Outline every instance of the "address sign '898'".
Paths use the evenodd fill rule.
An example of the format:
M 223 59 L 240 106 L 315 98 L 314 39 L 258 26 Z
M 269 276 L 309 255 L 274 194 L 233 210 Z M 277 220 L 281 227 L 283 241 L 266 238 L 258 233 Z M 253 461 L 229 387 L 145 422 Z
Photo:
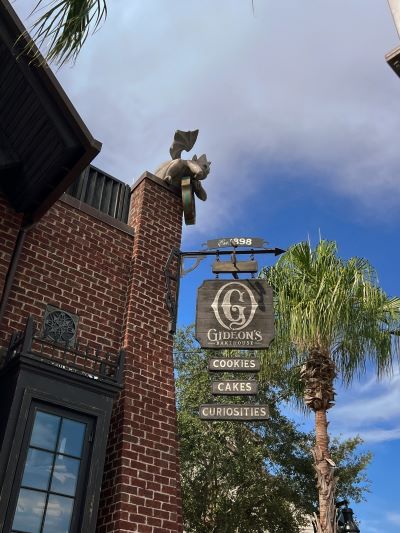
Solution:
M 274 337 L 274 323 L 272 293 L 272 289 L 265 280 L 251 279 L 243 280 L 210 280 L 204 281 L 198 292 L 196 319 L 196 338 L 203 348 L 223 349 L 227 348 L 254 349 L 267 348 Z

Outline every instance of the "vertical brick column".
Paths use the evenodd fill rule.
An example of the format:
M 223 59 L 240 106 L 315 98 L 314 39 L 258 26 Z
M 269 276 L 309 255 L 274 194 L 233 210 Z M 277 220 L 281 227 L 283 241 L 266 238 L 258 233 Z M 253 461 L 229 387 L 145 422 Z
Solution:
M 135 231 L 130 288 L 127 300 L 123 342 L 126 352 L 124 388 L 116 408 L 111 427 L 98 524 L 98 533 L 121 533 L 125 532 L 162 533 L 182 532 L 182 526 L 174 381 L 172 353 L 172 336 L 168 333 L 169 315 L 165 303 L 165 289 L 164 268 L 172 247 L 180 247 L 182 224 L 182 207 L 180 197 L 157 178 L 146 172 L 133 189 L 129 224 L 133 226 Z

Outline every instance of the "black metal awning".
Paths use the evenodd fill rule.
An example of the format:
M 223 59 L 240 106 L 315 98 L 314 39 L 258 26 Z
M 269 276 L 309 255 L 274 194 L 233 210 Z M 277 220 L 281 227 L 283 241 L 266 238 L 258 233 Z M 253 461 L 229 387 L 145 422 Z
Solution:
M 0 188 L 16 211 L 24 213 L 33 221 L 39 219 L 89 164 L 101 149 L 101 144 L 93 138 L 48 66 L 44 61 L 32 61 L 23 51 L 28 41 L 27 37 L 22 36 L 26 30 L 7 0 L 0 0 Z

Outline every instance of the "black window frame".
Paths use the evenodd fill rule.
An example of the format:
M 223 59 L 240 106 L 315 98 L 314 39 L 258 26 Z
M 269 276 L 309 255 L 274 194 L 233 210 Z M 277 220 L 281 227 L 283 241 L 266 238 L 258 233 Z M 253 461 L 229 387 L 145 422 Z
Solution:
M 43 405 L 58 407 L 63 410 L 92 417 L 95 422 L 87 483 L 82 499 L 82 512 L 80 533 L 97 533 L 97 520 L 109 432 L 113 405 L 117 395 L 122 389 L 122 379 L 112 382 L 83 375 L 75 370 L 60 365 L 54 364 L 29 351 L 23 351 L 10 358 L 0 371 L 0 471 L 0 533 L 10 533 L 10 526 L 5 527 L 5 519 L 14 511 L 16 500 L 12 511 L 10 501 L 17 478 L 16 470 L 20 463 L 21 456 L 27 457 L 27 446 L 22 447 L 27 429 L 27 423 L 31 406 L 37 402 Z
M 14 519 L 18 499 L 22 483 L 23 475 L 28 453 L 31 436 L 36 415 L 38 411 L 56 415 L 65 418 L 87 424 L 84 438 L 79 471 L 74 498 L 74 503 L 71 520 L 68 533 L 80 533 L 85 501 L 85 491 L 91 463 L 93 448 L 93 436 L 96 430 L 96 418 L 87 413 L 70 408 L 70 407 L 34 399 L 32 399 L 21 445 L 19 458 L 12 487 L 7 513 L 4 525 L 4 532 L 13 532 L 12 526 Z M 45 491 L 38 490 L 38 492 L 46 492 L 47 496 L 53 491 L 49 490 Z M 44 522 L 42 522 L 41 531 L 44 526 Z

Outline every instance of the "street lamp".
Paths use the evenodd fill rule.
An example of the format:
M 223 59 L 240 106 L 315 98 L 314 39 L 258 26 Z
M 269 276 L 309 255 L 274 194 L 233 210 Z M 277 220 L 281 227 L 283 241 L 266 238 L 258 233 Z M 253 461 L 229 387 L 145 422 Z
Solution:
M 345 500 L 337 503 L 335 506 L 339 508 L 344 505 L 344 508 L 339 510 L 338 523 L 338 533 L 360 533 L 360 530 L 355 522 L 353 518 L 353 510 L 347 506 L 349 501 Z

